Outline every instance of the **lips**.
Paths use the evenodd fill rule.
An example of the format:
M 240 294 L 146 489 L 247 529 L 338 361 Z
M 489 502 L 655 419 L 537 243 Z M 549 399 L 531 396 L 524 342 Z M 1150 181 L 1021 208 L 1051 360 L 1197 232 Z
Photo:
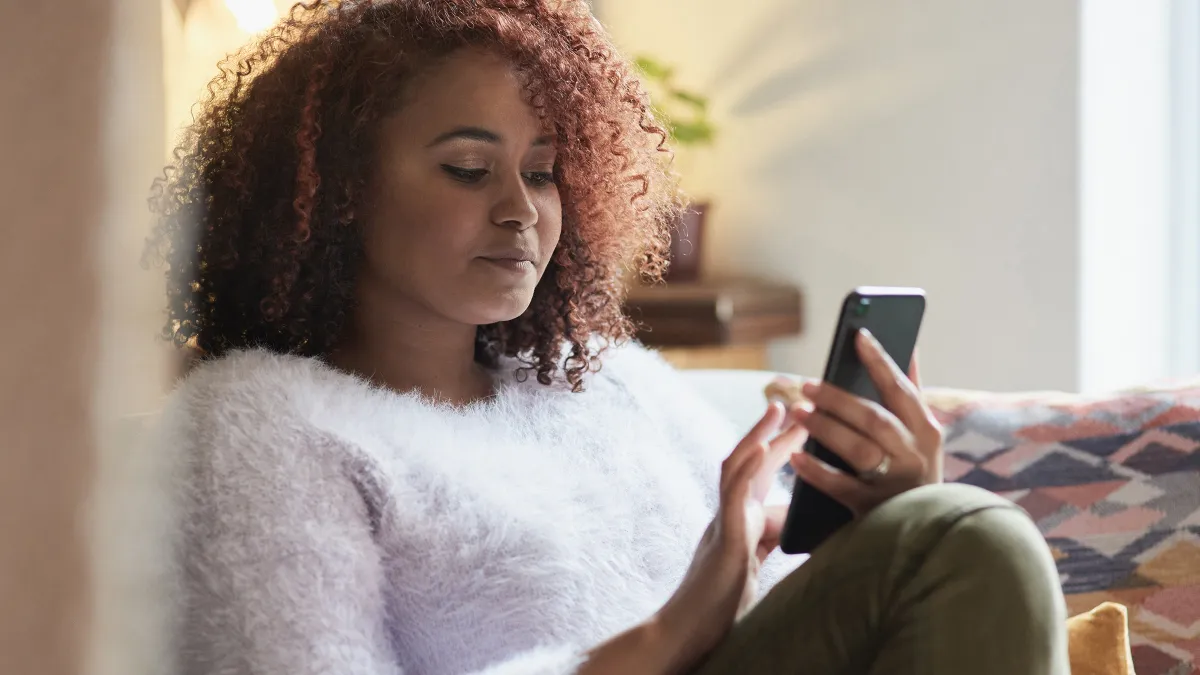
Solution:
M 502 262 L 515 264 L 520 263 L 529 263 L 536 264 L 536 255 L 531 251 L 522 247 L 510 247 L 489 252 L 481 257 L 494 262 Z
M 507 274 L 514 274 L 520 277 L 524 277 L 532 275 L 536 273 L 536 267 L 532 261 L 524 260 L 518 260 L 510 258 L 481 258 L 486 264 L 495 269 L 500 270 Z

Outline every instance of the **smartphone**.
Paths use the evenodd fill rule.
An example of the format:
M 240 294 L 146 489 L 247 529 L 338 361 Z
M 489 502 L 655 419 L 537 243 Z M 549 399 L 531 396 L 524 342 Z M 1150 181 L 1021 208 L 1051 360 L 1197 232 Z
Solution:
M 906 373 L 910 366 L 925 308 L 925 294 L 922 289 L 891 287 L 859 287 L 848 294 L 843 303 L 825 370 L 824 381 L 865 399 L 881 403 L 879 394 L 857 354 L 854 337 L 861 327 L 869 330 L 899 367 Z M 848 508 L 797 478 L 781 540 L 781 548 L 786 554 L 809 553 L 837 530 L 851 521 L 853 516 Z M 804 450 L 833 467 L 851 474 L 856 473 L 844 460 L 814 439 L 809 438 Z

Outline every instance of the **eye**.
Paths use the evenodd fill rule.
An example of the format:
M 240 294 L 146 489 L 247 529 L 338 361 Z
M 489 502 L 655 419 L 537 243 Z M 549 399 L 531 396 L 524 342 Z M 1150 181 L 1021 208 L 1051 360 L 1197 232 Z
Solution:
M 475 183 L 483 179 L 489 172 L 485 169 L 468 169 L 447 164 L 442 164 L 442 168 L 449 176 L 458 181 L 465 183 Z
M 525 179 L 532 185 L 536 187 L 543 187 L 555 183 L 555 179 L 552 172 L 529 172 L 524 175 Z

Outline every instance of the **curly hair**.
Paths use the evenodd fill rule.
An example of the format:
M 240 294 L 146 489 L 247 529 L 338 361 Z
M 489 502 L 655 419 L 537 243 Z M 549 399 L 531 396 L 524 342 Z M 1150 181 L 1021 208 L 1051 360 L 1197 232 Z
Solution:
M 281 353 L 325 357 L 333 350 L 355 305 L 355 283 L 363 256 L 362 202 L 377 161 L 374 150 L 381 118 L 402 104 L 406 85 L 428 65 L 462 47 L 484 48 L 509 60 L 522 76 L 527 100 L 556 133 L 559 161 L 555 172 L 564 209 L 561 240 L 527 311 L 514 320 L 477 328 L 475 360 L 495 368 L 501 356 L 517 357 L 522 371 L 534 371 L 539 382 L 549 385 L 560 367 L 576 392 L 606 344 L 628 340 L 633 330 L 621 307 L 623 270 L 647 280 L 662 279 L 671 225 L 681 208 L 666 150 L 667 135 L 631 65 L 619 55 L 582 0 L 320 0 L 298 5 L 262 39 L 224 61 L 198 114 L 174 152 L 174 160 L 154 182 L 150 203 L 158 221 L 146 243 L 145 264 L 166 262 L 168 309 L 164 337 L 212 358 L 237 348 L 262 347 Z

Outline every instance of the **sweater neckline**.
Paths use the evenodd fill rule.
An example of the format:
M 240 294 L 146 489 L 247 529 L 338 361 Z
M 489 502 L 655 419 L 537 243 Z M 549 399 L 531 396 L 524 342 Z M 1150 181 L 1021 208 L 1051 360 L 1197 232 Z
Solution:
M 456 416 L 470 417 L 493 410 L 524 394 L 535 395 L 557 393 L 568 390 L 563 382 L 557 381 L 548 386 L 538 384 L 535 374 L 527 371 L 519 373 L 522 363 L 514 358 L 504 356 L 496 367 L 488 370 L 493 384 L 493 392 L 490 396 L 476 400 L 464 405 L 458 405 L 436 400 L 415 389 L 400 391 L 375 383 L 359 375 L 337 368 L 323 359 L 315 358 L 318 369 L 330 377 L 363 392 L 397 401 L 407 400 L 420 403 L 422 407 L 433 412 Z

